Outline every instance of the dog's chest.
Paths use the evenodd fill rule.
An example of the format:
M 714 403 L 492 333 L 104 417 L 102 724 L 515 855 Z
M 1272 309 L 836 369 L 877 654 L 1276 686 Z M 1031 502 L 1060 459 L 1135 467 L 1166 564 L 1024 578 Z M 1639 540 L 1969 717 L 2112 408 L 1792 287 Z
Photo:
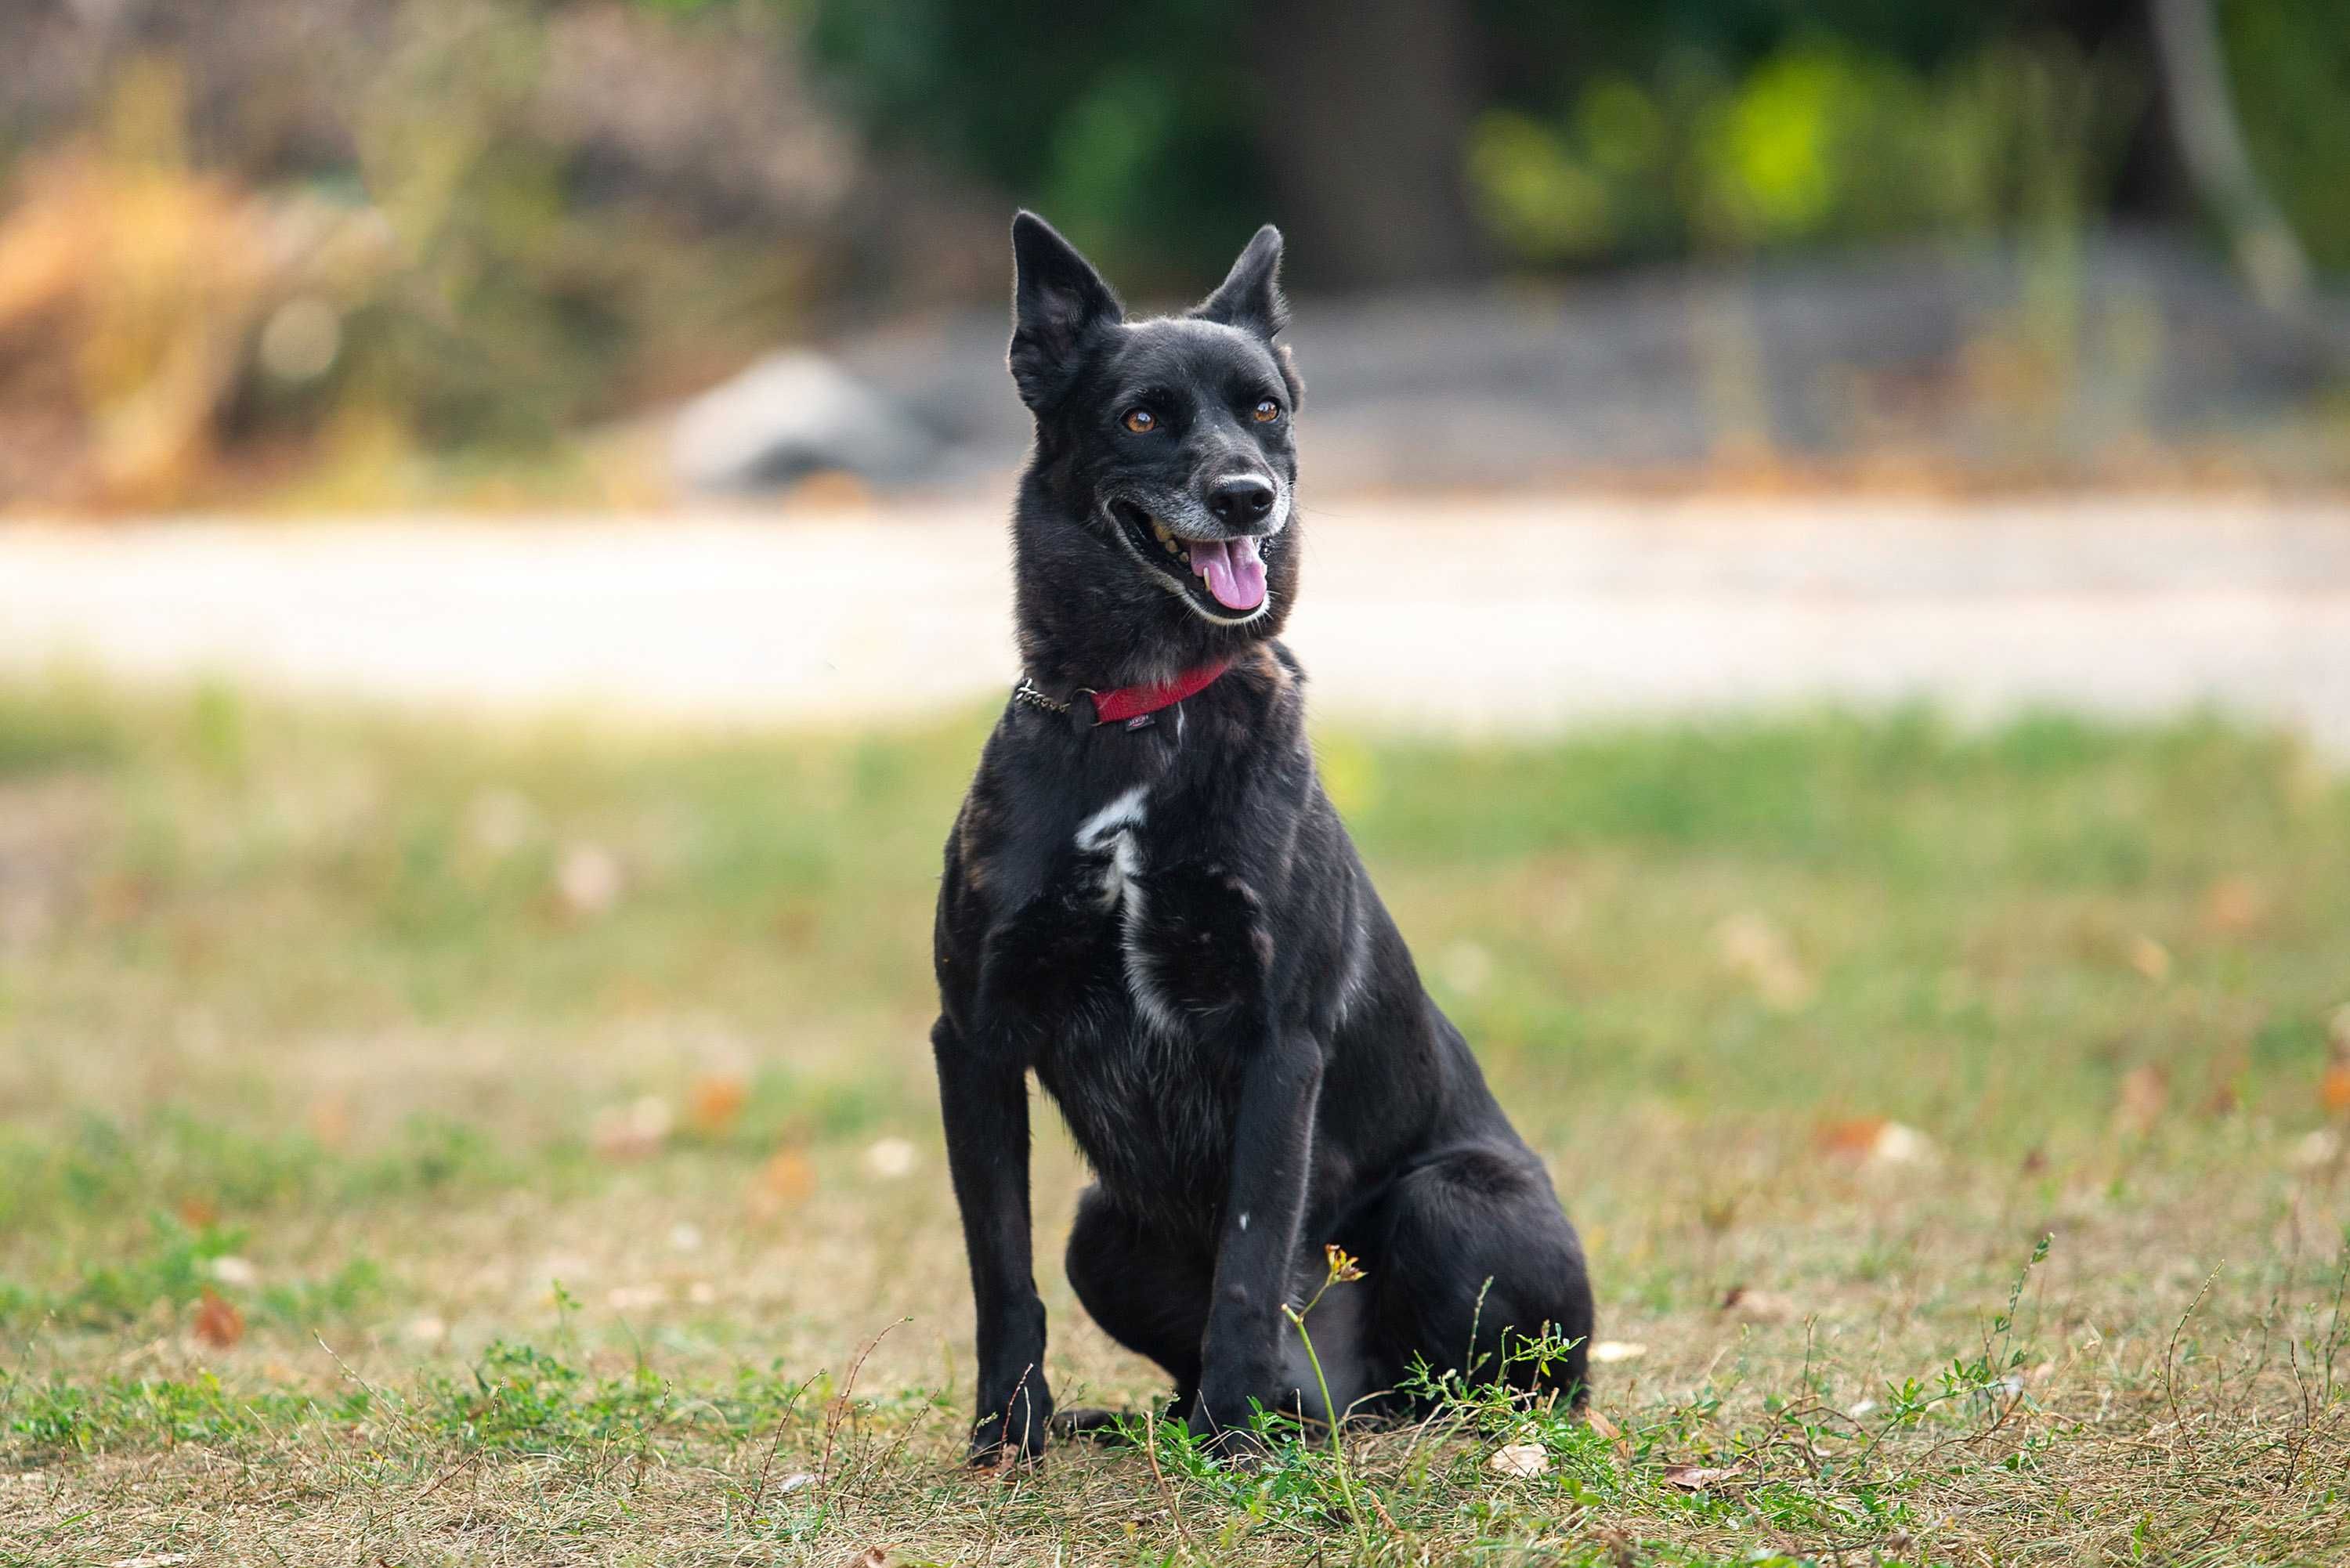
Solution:
M 1072 837 L 1072 901 L 1097 925 L 1082 948 L 1092 969 L 1085 999 L 1047 1032 L 1036 1068 L 1106 1185 L 1139 1202 L 1193 1195 L 1201 1186 L 1220 1184 L 1227 1168 L 1244 1040 L 1235 1027 L 1249 987 L 1245 949 L 1225 940 L 1235 915 L 1228 876 L 1176 856 L 1173 835 L 1151 823 L 1151 792 L 1140 785 L 1119 793 L 1082 818 Z

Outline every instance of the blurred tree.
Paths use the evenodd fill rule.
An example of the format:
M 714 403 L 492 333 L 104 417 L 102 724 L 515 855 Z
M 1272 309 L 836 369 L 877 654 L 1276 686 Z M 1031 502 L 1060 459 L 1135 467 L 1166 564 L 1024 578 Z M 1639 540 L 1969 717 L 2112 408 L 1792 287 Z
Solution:
M 2052 154 L 2077 177 L 2082 216 L 2125 198 L 2156 213 L 2183 207 L 2166 141 L 2147 133 L 2148 0 L 1169 0 L 1144 16 L 1019 0 L 791 0 L 807 7 L 815 57 L 871 137 L 920 149 L 1039 207 L 1147 290 L 1197 287 L 1264 215 L 1291 228 L 1302 282 L 1394 284 L 1458 276 L 1492 262 L 1542 265 L 1635 259 L 1714 244 L 1793 243 L 2011 222 L 2036 137 L 2071 137 Z M 2231 11 L 2293 16 L 2269 33 L 2321 30 L 2338 0 L 2241 0 Z M 2046 78 L 2102 97 L 2095 103 L 2053 101 L 2031 84 Z M 2340 171 L 2340 148 L 2307 162 Z M 2013 109 L 2041 119 L 1999 123 Z M 1991 77 L 2020 71 L 2011 91 Z
M 1256 122 L 1257 140 L 1272 179 L 1277 216 L 1291 232 L 1303 278 L 1339 286 L 1402 284 L 1455 277 L 1481 270 L 1488 247 L 1469 210 L 1461 159 L 1481 94 L 1475 70 L 1478 42 L 1470 8 L 1457 0 L 1360 0 L 1344 6 L 1323 0 L 1272 0 L 1254 22 L 1263 41 L 1255 57 L 1282 64 L 1278 78 L 1260 85 L 1270 104 Z
M 2273 307 L 2299 304 L 2309 286 L 2309 264 L 2298 239 L 2268 192 L 2246 148 L 2210 0 L 2151 0 L 2155 33 L 2162 63 L 2165 94 L 2178 141 L 2204 202 L 2226 232 L 2239 266 L 2256 296 Z
M 2221 47 L 2250 160 L 2312 262 L 2324 268 L 2350 269 L 2350 13 L 2339 0 L 2229 0 L 2217 13 Z

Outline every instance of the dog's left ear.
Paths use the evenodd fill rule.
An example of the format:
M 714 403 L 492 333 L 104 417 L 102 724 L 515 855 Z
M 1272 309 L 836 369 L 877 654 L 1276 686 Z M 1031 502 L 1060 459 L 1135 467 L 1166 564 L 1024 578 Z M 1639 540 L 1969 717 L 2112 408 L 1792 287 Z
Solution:
M 1287 323 L 1287 306 L 1279 286 L 1278 276 L 1284 241 L 1278 229 L 1268 223 L 1260 229 L 1237 258 L 1226 278 L 1193 312 L 1196 317 L 1251 331 L 1269 340 L 1282 331 Z

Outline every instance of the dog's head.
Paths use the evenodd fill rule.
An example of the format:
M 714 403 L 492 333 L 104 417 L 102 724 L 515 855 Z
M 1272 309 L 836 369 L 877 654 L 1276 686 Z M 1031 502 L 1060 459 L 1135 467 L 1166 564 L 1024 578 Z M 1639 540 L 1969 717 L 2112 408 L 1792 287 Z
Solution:
M 1271 225 L 1258 231 L 1215 292 L 1185 315 L 1132 322 L 1094 266 L 1044 221 L 1024 211 L 1012 225 L 1016 276 L 1010 372 L 1035 418 L 1036 437 L 1019 522 L 1023 619 L 1101 635 L 1115 624 L 1128 639 L 1154 639 L 1191 649 L 1272 634 L 1283 621 L 1296 577 L 1292 426 L 1303 388 L 1275 339 L 1286 318 L 1277 279 L 1282 237 Z

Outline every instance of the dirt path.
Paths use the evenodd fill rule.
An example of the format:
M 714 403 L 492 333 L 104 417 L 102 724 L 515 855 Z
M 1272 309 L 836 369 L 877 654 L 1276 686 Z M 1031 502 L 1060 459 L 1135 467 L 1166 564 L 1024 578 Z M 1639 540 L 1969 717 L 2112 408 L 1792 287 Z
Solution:
M 2124 498 L 1957 505 L 1892 501 L 1769 503 L 1333 502 L 1314 510 L 1306 587 L 1290 637 L 1313 670 L 1318 710 L 1354 720 L 1468 731 L 1551 725 L 1585 716 L 1927 696 L 1966 716 L 2053 703 L 2112 713 L 2156 713 L 2205 701 L 2303 725 L 2333 752 L 2350 753 L 2350 504 Z M 76 661 L 126 678 L 175 681 L 213 673 L 271 688 L 504 711 L 554 706 L 699 721 L 848 720 L 920 713 L 1001 691 L 1016 674 L 1007 625 L 1008 572 L 996 507 L 958 504 L 788 520 L 735 515 L 479 522 L 427 518 L 300 525 L 180 522 L 121 527 L 0 527 L 0 667 Z

